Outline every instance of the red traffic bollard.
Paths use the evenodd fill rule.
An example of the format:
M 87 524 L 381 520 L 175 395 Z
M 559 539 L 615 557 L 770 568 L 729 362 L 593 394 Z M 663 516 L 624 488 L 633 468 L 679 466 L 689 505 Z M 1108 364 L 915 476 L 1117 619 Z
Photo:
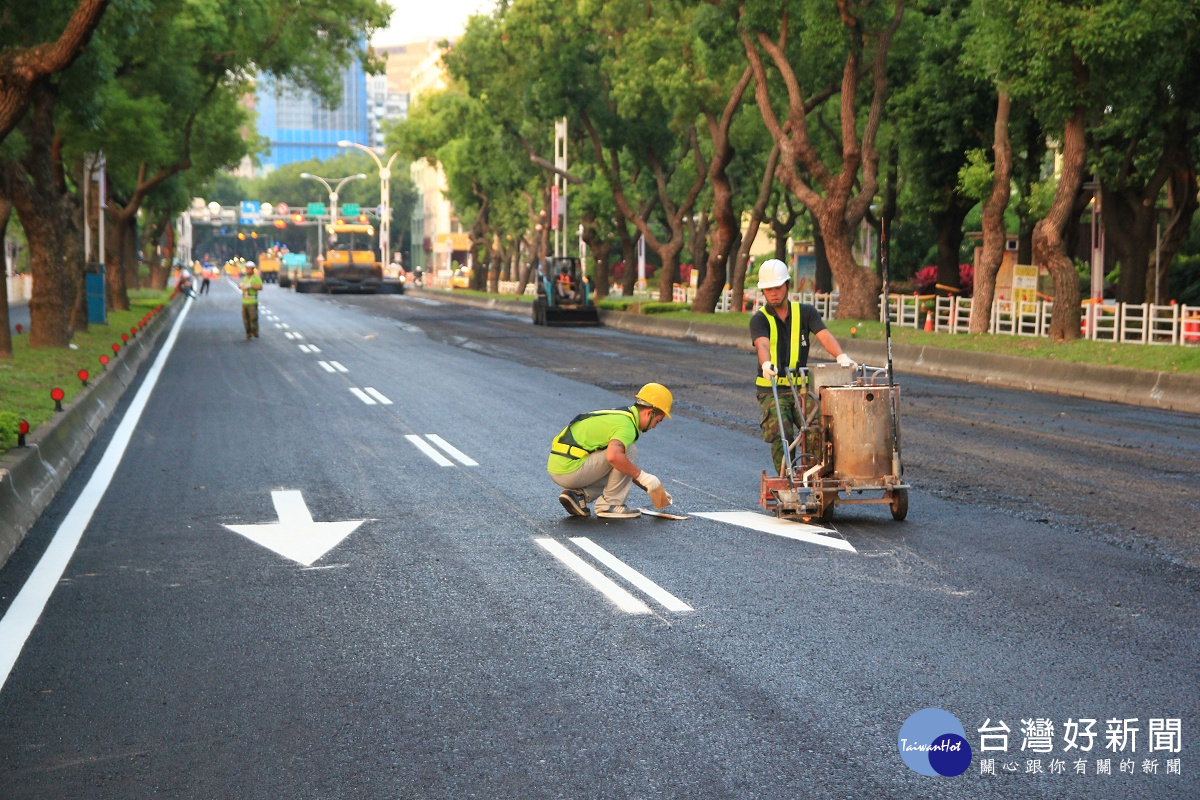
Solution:
M 137 330 L 138 330 L 136 326 L 131 326 L 130 331 L 131 335 L 136 336 L 137 334 Z
M 77 376 L 81 381 L 83 386 L 86 387 L 88 384 L 89 372 L 85 369 L 80 369 L 77 374 Z
M 19 323 L 15 325 L 15 330 L 17 334 L 21 334 L 23 330 L 23 325 Z
M 23 419 L 18 422 L 18 447 L 26 447 L 25 436 L 29 433 L 30 429 L 29 423 Z
M 122 332 L 121 337 L 122 341 L 127 343 L 129 339 L 129 334 L 123 333 Z
M 64 391 L 60 388 L 55 387 L 51 392 L 51 397 L 55 402 L 55 412 L 63 412 L 62 401 L 65 395 Z
M 106 369 L 106 366 L 109 361 L 109 357 L 106 355 L 102 355 L 99 357 L 99 361 L 104 369 Z

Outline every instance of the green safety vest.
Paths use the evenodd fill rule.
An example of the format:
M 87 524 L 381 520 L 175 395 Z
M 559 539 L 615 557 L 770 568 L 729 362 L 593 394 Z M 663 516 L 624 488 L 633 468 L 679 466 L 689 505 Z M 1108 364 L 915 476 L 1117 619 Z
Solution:
M 581 421 L 594 417 L 613 414 L 630 416 L 633 421 L 636 441 L 640 434 L 639 417 L 633 406 L 627 409 L 615 409 L 595 411 L 578 415 L 552 440 L 550 453 L 572 459 L 579 459 L 588 457 L 591 453 L 603 449 L 607 446 L 589 450 L 578 443 L 571 432 L 571 427 Z
M 793 378 L 784 377 L 781 373 L 776 379 L 776 383 L 781 386 L 788 386 L 795 382 L 797 386 L 802 385 L 807 377 L 797 375 L 797 371 L 801 349 L 801 328 L 800 303 L 792 300 L 789 304 L 789 317 L 791 321 L 789 343 L 789 362 L 787 366 L 791 374 L 798 377 Z M 766 318 L 770 330 L 769 347 L 772 362 L 779 370 L 778 349 L 778 333 L 779 327 L 776 318 L 763 307 L 758 312 Z M 757 386 L 770 388 L 771 384 L 770 380 L 762 376 L 761 371 L 755 381 Z
M 258 292 L 262 289 L 262 281 L 260 276 L 256 274 L 254 276 L 242 279 L 239 285 L 243 292 L 243 296 L 242 301 L 243 305 L 254 305 L 258 303 L 257 296 Z

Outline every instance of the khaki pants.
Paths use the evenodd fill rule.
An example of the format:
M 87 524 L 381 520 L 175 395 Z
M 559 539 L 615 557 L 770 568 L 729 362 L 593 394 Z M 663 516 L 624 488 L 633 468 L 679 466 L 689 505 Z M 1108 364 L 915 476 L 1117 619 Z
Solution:
M 258 303 L 251 304 L 242 304 L 242 317 L 247 337 L 258 337 Z
M 565 474 L 549 474 L 553 481 L 560 486 L 567 489 L 583 489 L 588 503 L 595 501 L 602 506 L 615 506 L 624 505 L 632 484 L 632 478 L 613 468 L 607 460 L 605 450 L 600 450 L 590 454 L 581 466 L 575 471 Z M 637 461 L 637 451 L 635 443 L 626 448 L 626 457 L 636 465 Z

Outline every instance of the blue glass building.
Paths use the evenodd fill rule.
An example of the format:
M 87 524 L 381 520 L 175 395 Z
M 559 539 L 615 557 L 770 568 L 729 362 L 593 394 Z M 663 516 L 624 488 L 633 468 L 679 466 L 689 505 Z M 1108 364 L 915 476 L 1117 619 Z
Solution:
M 330 109 L 323 106 L 321 100 L 311 92 L 278 81 L 270 76 L 262 76 L 256 88 L 257 133 L 270 143 L 270 152 L 261 155 L 262 168 L 269 171 L 289 163 L 311 159 L 327 159 L 338 155 L 341 151 L 336 145 L 340 139 L 369 145 L 367 78 L 360 63 L 355 61 L 343 71 L 342 101 L 338 107 Z

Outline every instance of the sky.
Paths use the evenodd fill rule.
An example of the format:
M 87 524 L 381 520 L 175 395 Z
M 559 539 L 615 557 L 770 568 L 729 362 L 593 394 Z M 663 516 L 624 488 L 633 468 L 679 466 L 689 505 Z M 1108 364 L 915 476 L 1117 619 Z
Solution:
M 471 14 L 490 11 L 496 0 L 391 0 L 395 8 L 388 28 L 377 33 L 371 42 L 377 46 L 400 44 L 429 38 L 456 37 L 461 34 L 467 19 Z

